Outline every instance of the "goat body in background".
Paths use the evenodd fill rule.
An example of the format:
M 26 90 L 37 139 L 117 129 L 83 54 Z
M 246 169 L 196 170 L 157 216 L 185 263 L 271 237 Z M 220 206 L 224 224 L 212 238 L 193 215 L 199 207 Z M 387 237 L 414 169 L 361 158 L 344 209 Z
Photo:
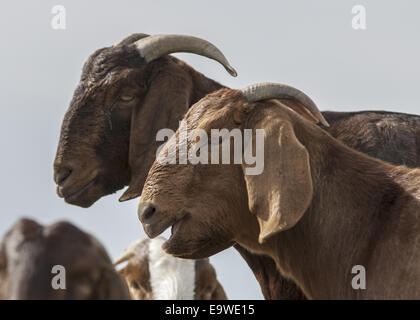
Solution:
M 129 288 L 132 298 L 138 300 L 226 300 L 227 298 L 223 288 L 217 279 L 216 272 L 208 259 L 194 260 L 176 258 L 169 255 L 164 252 L 161 248 L 166 239 L 160 237 L 155 239 L 144 239 L 138 240 L 132 243 L 115 263 L 117 265 L 127 261 L 127 265 L 119 271 L 125 280 Z
M 37 300 L 54 300 L 58 299 L 75 300 L 101 300 L 130 299 L 128 289 L 124 282 L 115 269 L 105 249 L 94 237 L 71 224 L 63 221 L 52 224 L 48 226 L 43 226 L 30 219 L 19 219 L 5 235 L 0 245 L 0 280 L 1 286 L 0 299 Z M 65 288 L 53 288 L 52 281 L 56 274 L 52 273 L 54 266 L 60 266 L 64 268 L 63 280 Z

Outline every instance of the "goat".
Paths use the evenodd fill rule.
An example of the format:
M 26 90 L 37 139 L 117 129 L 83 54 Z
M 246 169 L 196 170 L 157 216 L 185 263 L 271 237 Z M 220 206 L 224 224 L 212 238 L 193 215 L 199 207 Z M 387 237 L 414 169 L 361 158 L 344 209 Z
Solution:
M 206 77 L 175 57 L 164 55 L 146 64 L 137 47 L 145 47 L 144 41 L 149 37 L 144 34 L 133 34 L 113 46 L 100 49 L 93 53 L 85 64 L 80 81 L 63 121 L 54 167 L 54 178 L 57 184 L 57 193 L 69 203 L 87 208 L 100 198 L 129 185 L 119 201 L 125 201 L 139 196 L 148 171 L 153 163 L 158 145 L 155 139 L 157 131 L 162 128 L 175 129 L 189 107 L 207 94 L 224 87 L 215 81 Z M 331 127 L 322 127 L 348 145 L 358 150 L 393 163 L 415 167 L 420 165 L 420 132 L 420 117 L 412 115 L 371 111 L 359 113 L 322 112 Z M 300 291 L 278 274 L 273 260 L 269 257 L 253 255 L 238 245 L 234 245 L 253 271 L 260 284 L 265 298 L 270 299 L 282 299 L 303 297 Z M 176 38 L 172 35 L 161 41 L 168 43 Z M 296 104 L 292 102 L 291 107 L 296 108 Z M 283 103 L 290 103 L 287 98 Z
M 162 128 L 177 128 L 178 122 L 186 112 L 191 104 L 197 101 L 206 94 L 222 87 L 220 84 L 203 76 L 181 61 L 166 54 L 177 52 L 192 52 L 211 58 L 221 63 L 231 75 L 236 76 L 236 72 L 230 65 L 222 53 L 213 45 L 205 40 L 189 36 L 175 35 L 157 35 L 133 34 L 113 46 L 100 49 L 93 53 L 83 67 L 81 79 L 63 121 L 56 157 L 54 163 L 54 178 L 57 184 L 57 193 L 69 203 L 84 207 L 88 207 L 101 197 L 114 192 L 127 185 L 130 187 L 119 200 L 125 201 L 139 196 L 147 173 L 155 157 L 155 153 L 159 144 L 156 140 L 156 132 Z
M 166 239 L 160 237 L 152 240 L 148 239 L 141 239 L 134 242 L 128 247 L 122 255 L 114 264 L 117 265 L 127 261 L 127 265 L 119 271 L 122 276 L 125 280 L 129 288 L 132 299 L 141 300 L 226 300 L 227 298 L 223 288 L 217 279 L 215 270 L 208 259 L 194 260 L 181 259 L 173 257 L 165 253 L 161 247 Z
M 17 300 L 46 299 L 68 299 L 73 300 L 102 299 L 130 299 L 128 288 L 123 280 L 116 271 L 105 249 L 95 238 L 67 222 L 61 221 L 45 227 L 30 219 L 19 219 L 11 228 L 4 237 L 0 245 L 0 298 Z M 54 289 L 52 285 L 54 275 L 53 266 L 64 266 L 65 278 L 65 283 L 61 283 L 65 288 Z
M 186 142 L 189 150 L 199 145 L 195 138 L 180 142 L 179 129 L 161 150 L 146 179 L 138 209 L 139 218 L 147 235 L 152 238 L 172 226 L 172 235 L 163 245 L 164 251 L 177 257 L 195 259 L 208 257 L 237 243 L 251 252 L 270 256 L 283 276 L 290 278 L 301 288 L 306 297 L 313 299 L 420 299 L 420 251 L 418 245 L 420 238 L 420 170 L 390 164 L 351 149 L 314 124 L 274 99 L 293 97 L 320 121 L 325 120 L 308 96 L 296 89 L 283 84 L 258 84 L 242 90 L 223 89 L 208 95 L 190 108 L 184 119 L 189 131 L 200 129 L 208 133 L 213 129 L 238 129 L 242 132 L 247 128 L 264 130 L 264 171 L 258 175 L 247 174 L 248 164 L 172 164 L 164 161 L 169 153 L 178 150 L 177 144 Z M 367 285 L 364 291 L 352 288 L 352 268 L 359 265 L 365 268 Z M 261 150 L 254 140 L 248 147 Z

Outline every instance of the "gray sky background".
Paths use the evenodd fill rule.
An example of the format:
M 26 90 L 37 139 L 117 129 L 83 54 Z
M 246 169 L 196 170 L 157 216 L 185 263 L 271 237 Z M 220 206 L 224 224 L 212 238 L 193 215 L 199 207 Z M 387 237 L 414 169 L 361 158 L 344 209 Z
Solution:
M 118 202 L 119 193 L 102 199 L 88 210 L 66 204 L 56 196 L 52 173 L 52 167 L 62 119 L 80 76 L 83 63 L 94 50 L 114 43 L 123 37 L 134 32 L 190 34 L 207 39 L 219 47 L 239 73 L 238 79 L 230 77 L 220 65 L 208 59 L 190 54 L 177 54 L 200 72 L 230 87 L 238 88 L 260 81 L 283 82 L 303 90 L 312 97 L 321 109 L 342 111 L 374 109 L 413 113 L 419 113 L 420 59 L 420 1 L 351 1 L 345 0 L 295 1 L 192 1 L 123 1 L 0 1 L 0 102 L 1 106 L 0 129 L 0 198 L 1 202 L 0 231 L 1 236 L 20 216 L 30 216 L 45 224 L 65 218 L 97 236 L 105 245 L 114 259 L 134 239 L 145 236 L 136 215 L 137 200 L 123 203 Z M 262 299 L 258 284 L 246 264 L 235 250 L 230 249 L 211 258 L 230 299 Z M 53 30 L 50 25 L 52 17 L 51 8 L 59 3 L 67 9 L 67 30 Z M 353 30 L 351 8 L 357 4 L 365 5 L 367 12 L 367 30 Z

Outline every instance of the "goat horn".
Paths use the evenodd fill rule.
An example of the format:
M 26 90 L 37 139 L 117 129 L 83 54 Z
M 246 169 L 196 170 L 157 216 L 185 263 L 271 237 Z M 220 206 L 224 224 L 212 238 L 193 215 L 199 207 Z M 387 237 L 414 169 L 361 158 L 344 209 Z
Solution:
M 135 33 L 125 37 L 115 44 L 115 46 L 119 46 L 128 45 L 133 43 L 139 40 L 150 36 L 150 35 L 142 33 Z
M 113 263 L 115 267 L 116 266 L 124 262 L 129 260 L 134 254 L 133 252 L 127 250 Z
M 233 76 L 236 77 L 237 73 L 219 49 L 209 42 L 205 40 L 191 36 L 183 35 L 154 35 L 138 40 L 135 44 L 139 52 L 146 62 L 150 62 L 160 57 L 171 53 L 180 52 L 188 52 L 204 56 L 217 61 L 222 64 L 227 71 Z
M 114 266 L 116 266 L 119 264 L 128 260 L 135 255 L 137 250 L 148 243 L 151 240 L 149 239 L 138 239 L 130 244 L 124 251 L 120 257 L 114 262 Z
M 263 100 L 272 99 L 294 99 L 300 103 L 306 108 L 308 112 L 317 122 L 321 122 L 325 126 L 329 126 L 328 122 L 325 119 L 314 102 L 313 102 L 311 98 L 301 91 L 288 85 L 276 83 L 270 83 L 260 83 L 249 86 L 241 90 L 242 94 L 244 95 L 248 102 L 255 102 Z

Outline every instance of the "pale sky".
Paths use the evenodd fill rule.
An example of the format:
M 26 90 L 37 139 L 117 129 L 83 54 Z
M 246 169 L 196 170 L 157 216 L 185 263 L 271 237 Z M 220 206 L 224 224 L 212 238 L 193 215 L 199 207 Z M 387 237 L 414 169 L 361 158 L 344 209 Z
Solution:
M 207 39 L 219 47 L 238 72 L 238 78 L 230 77 L 219 64 L 208 59 L 190 54 L 176 54 L 204 74 L 230 87 L 239 88 L 260 81 L 283 82 L 305 91 L 318 105 L 321 110 L 343 111 L 376 109 L 420 114 L 418 93 L 420 88 L 420 18 L 420 1 L 365 1 L 331 0 L 309 1 L 298 0 L 276 1 L 199 1 L 195 0 L 161 1 L 77 1 L 73 0 L 47 1 L 8 1 L 0 2 L 0 70 L 0 99 L 1 103 L 0 136 L 1 156 L 0 160 L 1 196 L 0 235 L 4 233 L 19 217 L 30 216 L 43 223 L 66 219 L 98 237 L 115 259 L 131 241 L 145 236 L 137 217 L 137 200 L 121 203 L 117 201 L 122 192 L 104 198 L 88 209 L 68 205 L 56 195 L 53 179 L 53 163 L 62 119 L 80 77 L 82 65 L 91 53 L 99 48 L 113 44 L 126 35 L 138 32 L 151 34 L 172 33 L 189 34 Z M 244 261 L 233 248 L 210 258 L 230 299 L 261 299 L 262 295 L 257 282 Z M 352 7 L 357 4 L 365 5 L 367 15 L 367 30 L 352 29 Z M 51 8 L 57 4 L 66 7 L 66 30 L 51 29 Z

